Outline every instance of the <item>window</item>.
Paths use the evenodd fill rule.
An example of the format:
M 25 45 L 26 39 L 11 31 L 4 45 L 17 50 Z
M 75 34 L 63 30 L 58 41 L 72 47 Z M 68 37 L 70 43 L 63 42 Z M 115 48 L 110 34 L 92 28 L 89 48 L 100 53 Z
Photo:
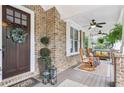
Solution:
M 72 53 L 78 52 L 78 48 L 79 38 L 78 32 L 79 34 L 78 30 L 74 29 L 76 28 L 70 27 L 70 44 L 71 42 L 70 46 L 71 44 L 70 51 Z
M 28 20 L 27 15 L 22 12 L 20 12 L 14 9 L 11 9 L 7 8 L 6 11 L 6 17 L 8 22 L 14 23 L 20 25 L 27 26 L 27 22 Z
M 82 27 L 71 20 L 66 20 L 66 56 L 70 56 L 79 54 L 80 42 L 80 31 Z

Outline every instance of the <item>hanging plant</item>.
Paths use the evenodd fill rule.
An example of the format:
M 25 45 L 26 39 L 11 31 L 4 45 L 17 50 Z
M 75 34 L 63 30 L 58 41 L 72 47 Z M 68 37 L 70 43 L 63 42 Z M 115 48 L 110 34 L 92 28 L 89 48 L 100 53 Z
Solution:
M 22 29 L 20 28 L 16 28 L 10 31 L 10 38 L 16 43 L 20 43 L 18 44 L 23 43 L 25 42 L 25 37 L 24 32 L 26 32 Z
M 108 41 L 113 47 L 113 44 L 117 42 L 117 41 L 122 39 L 122 25 L 120 24 L 116 24 L 112 30 L 113 31 L 108 34 L 110 35 L 108 35 L 105 37 L 104 37 L 106 41 Z
M 47 45 L 49 42 L 49 38 L 47 37 L 42 37 L 41 39 L 41 43 L 44 43 L 42 44 Z
M 98 42 L 101 44 L 105 43 L 104 42 L 104 39 L 102 38 L 98 38 Z

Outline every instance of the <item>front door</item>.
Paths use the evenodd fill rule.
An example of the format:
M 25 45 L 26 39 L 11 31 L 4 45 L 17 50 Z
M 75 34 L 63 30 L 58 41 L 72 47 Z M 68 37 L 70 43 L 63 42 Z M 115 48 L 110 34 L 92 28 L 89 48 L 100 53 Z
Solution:
M 30 70 L 30 15 L 27 13 L 23 11 L 17 9 L 11 6 L 3 5 L 2 8 L 2 20 L 3 24 L 2 29 L 3 29 L 2 31 L 3 35 L 2 39 L 3 57 L 3 79 L 16 75 L 26 72 Z M 17 42 L 16 43 L 10 35 L 15 28 L 16 30 L 16 28 L 20 29 L 24 32 L 23 37 L 24 35 L 24 39 L 22 43 Z

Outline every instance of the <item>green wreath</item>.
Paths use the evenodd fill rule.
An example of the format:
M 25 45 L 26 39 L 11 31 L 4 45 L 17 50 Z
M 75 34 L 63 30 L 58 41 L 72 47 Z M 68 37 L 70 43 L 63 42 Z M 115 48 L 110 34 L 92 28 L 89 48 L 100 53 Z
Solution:
M 10 31 L 10 36 L 15 43 L 20 43 L 18 44 L 23 43 L 25 42 L 25 37 L 24 32 L 26 32 L 22 29 L 20 28 L 16 28 Z

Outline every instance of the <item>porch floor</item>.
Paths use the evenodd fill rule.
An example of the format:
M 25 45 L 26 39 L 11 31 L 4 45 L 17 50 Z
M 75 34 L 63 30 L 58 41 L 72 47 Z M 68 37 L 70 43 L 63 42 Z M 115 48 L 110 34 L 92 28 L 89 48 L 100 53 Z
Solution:
M 41 79 L 38 79 L 42 82 L 38 84 L 33 87 L 58 87 L 56 86 L 61 87 L 67 87 L 65 86 L 71 87 L 76 86 L 77 88 L 79 84 L 79 88 L 80 86 L 89 87 L 110 87 L 110 82 L 113 82 L 113 64 L 112 66 L 110 61 L 99 61 L 102 63 L 97 67 L 95 72 L 91 72 L 81 71 L 77 69 L 75 69 L 78 65 L 72 67 L 60 73 L 57 78 L 58 78 L 57 83 L 58 84 L 54 85 L 49 84 L 45 85 L 43 84 Z

